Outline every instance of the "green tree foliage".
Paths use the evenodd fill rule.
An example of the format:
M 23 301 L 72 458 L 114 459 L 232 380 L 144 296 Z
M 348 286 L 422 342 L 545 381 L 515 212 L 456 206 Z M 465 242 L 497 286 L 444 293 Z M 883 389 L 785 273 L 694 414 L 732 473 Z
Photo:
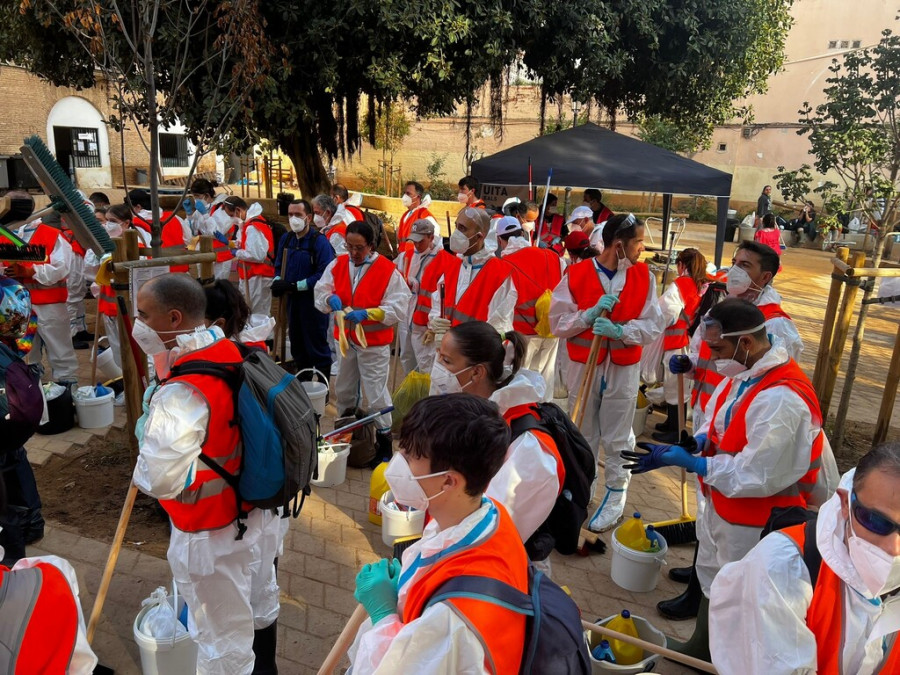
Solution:
M 704 131 L 699 131 L 685 128 L 658 115 L 648 116 L 640 115 L 638 122 L 638 137 L 643 141 L 677 153 L 692 153 L 706 146 L 708 138 Z

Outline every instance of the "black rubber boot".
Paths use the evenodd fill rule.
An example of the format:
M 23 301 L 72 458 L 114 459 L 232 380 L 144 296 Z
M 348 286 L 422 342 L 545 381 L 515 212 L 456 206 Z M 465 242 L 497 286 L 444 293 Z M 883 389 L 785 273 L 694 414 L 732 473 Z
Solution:
M 672 620 L 684 620 L 696 617 L 703 597 L 695 567 L 690 567 L 691 572 L 687 587 L 683 593 L 675 598 L 657 603 L 657 609 L 661 615 Z
M 393 454 L 393 441 L 391 431 L 382 432 L 376 432 L 376 460 L 380 461 L 390 461 Z
M 276 660 L 277 626 L 277 621 L 263 629 L 254 631 L 253 651 L 255 656 L 255 660 L 252 675 L 278 675 Z
M 692 574 L 693 566 L 671 568 L 668 572 L 668 577 L 673 581 L 677 583 L 686 584 L 689 582 Z
M 694 632 L 689 640 L 685 644 L 667 637 L 667 644 L 668 648 L 681 654 L 700 659 L 707 662 L 711 661 L 709 649 L 709 632 L 708 621 L 709 599 L 702 597 L 699 605 L 696 624 Z
M 678 409 L 677 405 L 666 404 L 667 416 L 664 421 L 655 425 L 655 430 L 663 432 L 678 432 Z

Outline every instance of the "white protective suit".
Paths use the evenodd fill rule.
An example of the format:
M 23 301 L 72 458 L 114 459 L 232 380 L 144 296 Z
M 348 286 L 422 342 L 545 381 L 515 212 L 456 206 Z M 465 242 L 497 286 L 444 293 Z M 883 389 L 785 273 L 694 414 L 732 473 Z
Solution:
M 798 331 L 792 320 L 781 317 L 775 317 L 765 322 L 767 333 L 771 336 L 779 339 L 790 357 L 798 361 L 803 350 L 804 346 Z M 753 303 L 757 306 L 782 303 L 782 297 L 771 285 L 767 285 Z M 692 337 L 689 349 L 689 355 L 693 365 L 698 363 L 701 341 L 699 329 Z M 693 429 L 697 430 L 703 425 L 705 412 L 698 403 L 692 410 Z M 668 362 L 665 368 L 668 372 Z
M 369 410 L 375 412 L 393 404 L 388 386 L 391 344 L 371 346 L 364 349 L 351 341 L 346 354 L 342 359 L 335 384 L 336 404 L 339 412 L 360 406 L 364 395 Z M 388 326 L 393 326 L 406 321 L 410 298 L 409 288 L 400 273 L 395 269 L 392 274 L 379 307 L 386 313 L 381 323 Z M 315 308 L 326 315 L 332 312 L 327 300 L 334 292 L 333 269 L 337 259 L 328 265 L 314 289 Z M 369 261 L 359 266 L 349 261 L 351 285 L 353 292 L 371 267 L 370 263 L 380 254 L 374 253 Z M 385 431 L 391 428 L 391 413 L 376 417 L 375 423 L 377 431 Z M 352 308 L 344 307 L 347 312 Z
M 733 455 L 724 453 L 707 458 L 707 473 L 703 481 L 727 497 L 755 498 L 770 497 L 795 484 L 809 469 L 812 446 L 821 429 L 813 423 L 810 411 L 803 398 L 787 386 L 777 385 L 769 387 L 755 395 L 746 412 L 747 428 L 747 444 L 742 452 Z M 697 525 L 698 549 L 696 568 L 704 595 L 708 597 L 714 577 L 724 564 L 740 560 L 758 542 L 762 528 L 729 524 L 717 514 L 711 502 L 707 501 L 704 508 L 698 512 Z M 770 350 L 748 370 L 735 376 L 734 382 L 715 420 L 707 420 L 696 433 L 708 434 L 711 421 L 721 439 L 736 404 L 758 379 L 771 369 L 787 362 L 789 357 L 783 344 L 776 338 Z M 716 389 L 706 407 L 710 416 L 729 382 L 725 379 Z M 826 463 L 828 453 L 823 451 L 822 462 Z
M 472 544 L 484 541 L 495 531 L 498 518 L 496 508 L 491 501 L 485 499 L 479 509 L 456 525 L 441 531 L 436 520 L 432 520 L 426 525 L 422 539 L 411 545 L 402 555 L 403 564 L 398 591 L 398 613 L 384 618 L 373 626 L 370 619 L 366 619 L 359 631 L 349 652 L 353 675 L 414 673 L 418 675 L 445 675 L 449 673 L 472 675 L 486 673 L 484 648 L 479 637 L 448 603 L 439 602 L 426 609 L 420 617 L 404 625 L 400 620 L 409 591 L 427 570 L 428 566 L 411 567 L 420 555 L 424 561 L 439 553 L 446 555 L 458 549 L 462 539 L 486 519 L 489 526 Z
M 28 357 L 28 363 L 40 363 L 42 356 L 42 347 L 46 350 L 54 381 L 77 381 L 78 363 L 72 343 L 70 328 L 70 320 L 66 302 L 49 304 L 32 304 L 37 318 L 37 332 L 34 339 L 33 347 Z M 69 243 L 60 234 L 50 254 L 48 262 L 34 266 L 34 279 L 38 284 L 51 285 L 67 280 L 75 256 Z M 16 234 L 28 243 L 41 221 L 35 220 L 21 227 Z
M 618 492 L 627 490 L 631 475 L 624 466 L 627 462 L 620 456 L 622 451 L 634 449 L 635 439 L 632 428 L 638 393 L 640 362 L 626 366 L 613 365 L 608 356 L 595 373 L 592 390 L 582 404 L 586 410 L 581 430 L 597 458 L 602 440 L 605 454 L 605 486 Z M 553 292 L 550 311 L 550 322 L 553 333 L 562 339 L 576 336 L 590 326 L 577 306 L 569 289 L 569 277 L 565 276 Z M 623 324 L 622 342 L 629 345 L 646 345 L 652 343 L 664 329 L 663 318 L 657 300 L 655 279 L 649 271 L 650 281 L 646 300 L 638 318 Z M 569 410 L 573 410 L 586 364 L 571 360 L 567 367 L 569 402 Z M 599 264 L 593 259 L 604 292 L 619 295 L 624 287 L 626 276 L 625 271 L 618 271 L 611 280 L 599 268 Z
M 334 250 L 336 256 L 342 255 L 347 253 L 345 237 L 333 229 L 335 226 L 345 222 L 344 218 L 340 211 L 340 206 L 339 209 L 328 223 L 326 227 L 321 230 L 328 238 L 329 242 Z M 343 212 L 346 213 L 346 208 Z
M 742 560 L 724 566 L 713 584 L 710 602 L 710 648 L 713 662 L 721 675 L 742 675 L 746 673 L 765 673 L 769 675 L 814 674 L 817 669 L 816 638 L 805 623 L 813 593 L 808 569 L 795 543 L 783 534 L 775 532 L 762 539 Z M 872 598 L 849 557 L 847 541 L 847 523 L 842 514 L 838 495 L 834 495 L 819 511 L 816 530 L 817 545 L 823 560 L 844 583 L 841 608 L 835 608 L 835 618 L 842 616 L 843 644 L 833 646 L 841 653 L 842 674 L 871 675 L 879 672 L 879 666 L 884 657 L 884 640 L 889 644 L 900 629 L 900 595 L 895 594 L 883 601 Z M 841 478 L 841 487 L 850 492 L 855 468 Z
M 112 349 L 113 360 L 117 367 L 121 369 L 121 351 L 118 326 L 118 318 L 98 314 L 98 318 L 102 315 L 103 325 L 103 337 L 106 337 L 108 348 Z M 95 280 L 100 265 L 100 261 L 93 249 L 87 249 L 84 260 L 84 271 L 86 279 L 91 282 L 90 290 L 94 298 L 99 298 L 100 287 Z M 142 230 L 136 228 L 141 237 L 145 234 Z M 102 338 L 98 331 L 96 339 Z
M 221 675 L 250 674 L 254 666 L 253 632 L 271 625 L 277 618 L 279 610 L 279 593 L 273 561 L 281 546 L 283 531 L 280 517 L 269 510 L 254 509 L 244 521 L 247 528 L 242 540 L 235 540 L 237 529 L 235 522 L 219 530 L 190 533 L 172 527 L 167 557 L 175 580 L 190 609 L 188 626 L 192 639 L 198 643 L 197 673 Z M 207 400 L 191 386 L 176 380 L 158 388 L 151 398 L 140 442 L 140 452 L 133 476 L 135 486 L 157 499 L 171 499 L 179 495 L 195 476 L 202 443 L 206 436 L 210 415 Z M 202 328 L 176 337 L 177 345 L 168 355 L 170 365 L 181 354 L 205 347 L 224 337 L 220 328 Z
M 412 321 L 417 301 L 417 295 L 424 272 L 441 249 L 440 238 L 436 236 L 432 248 L 422 254 L 414 249 L 411 254 L 405 250 L 393 261 L 398 270 L 406 276 L 411 294 L 406 319 L 398 327 L 400 350 L 400 361 L 405 375 L 416 369 L 422 373 L 430 373 L 433 365 L 436 351 L 434 342 L 425 345 L 423 341 L 427 326 L 414 325 Z
M 241 291 L 248 303 L 252 314 L 271 315 L 271 288 L 273 277 L 254 276 L 248 279 L 241 279 L 239 283 Z M 234 257 L 239 261 L 250 263 L 264 263 L 268 261 L 269 249 L 268 241 L 257 227 L 249 227 L 244 246 L 234 249 Z M 246 226 L 246 222 L 262 214 L 262 206 L 255 203 L 248 208 L 245 222 L 241 224 L 241 230 Z M 242 235 L 239 230 L 236 241 L 241 241 Z
M 489 483 L 484 494 L 503 504 L 512 518 L 523 541 L 527 540 L 548 517 L 555 503 L 561 488 L 558 471 L 558 463 L 554 455 L 529 430 L 511 442 L 502 466 Z M 513 407 L 540 402 L 544 397 L 545 384 L 540 374 L 527 370 L 519 370 L 508 385 L 496 390 L 489 399 L 497 404 L 501 415 Z
M 191 230 L 198 234 L 213 236 L 217 233 L 227 236 L 231 228 L 232 220 L 220 206 L 215 213 L 202 214 L 197 211 L 193 212 L 189 219 Z M 214 262 L 214 278 L 219 279 L 229 280 L 232 261 L 227 259 L 223 262 Z M 222 202 L 228 197 L 225 193 L 220 193 L 207 207 L 211 209 Z
M 66 559 L 53 555 L 28 557 L 19 560 L 11 567 L 11 571 L 30 569 L 36 567 L 40 563 L 48 564 L 57 568 L 65 578 L 71 589 L 77 610 L 78 624 L 74 647 L 67 671 L 67 675 L 89 675 L 93 673 L 98 661 L 87 640 L 85 623 L 79 596 L 79 587 L 75 570 Z M 0 545 L 0 558 L 3 558 L 3 547 Z
M 539 373 L 543 378 L 546 385 L 543 401 L 552 401 L 555 386 L 557 358 L 559 345 L 559 338 L 555 337 L 544 338 L 539 335 L 525 335 L 527 343 L 526 356 L 522 368 Z M 502 258 L 531 246 L 527 239 L 523 237 L 516 236 L 510 238 L 506 247 L 501 253 Z M 564 277 L 566 265 L 565 261 L 561 256 L 559 260 L 560 272 Z
M 84 300 L 86 290 L 84 269 L 85 261 L 84 257 L 76 253 L 73 248 L 70 269 L 66 279 L 68 294 L 66 303 L 67 313 L 69 317 L 69 332 L 72 337 L 77 333 L 87 330 L 86 319 L 86 312 Z
M 501 333 L 511 331 L 513 327 L 513 321 L 514 311 L 518 296 L 512 277 L 508 277 L 499 287 L 489 302 L 486 321 Z M 486 246 L 472 255 L 462 257 L 462 265 L 457 279 L 456 300 L 460 299 L 488 260 L 495 256 Z M 435 290 L 432 294 L 432 304 L 429 314 L 429 321 L 440 316 L 441 301 L 439 290 Z M 443 275 L 438 282 L 438 288 L 444 279 Z

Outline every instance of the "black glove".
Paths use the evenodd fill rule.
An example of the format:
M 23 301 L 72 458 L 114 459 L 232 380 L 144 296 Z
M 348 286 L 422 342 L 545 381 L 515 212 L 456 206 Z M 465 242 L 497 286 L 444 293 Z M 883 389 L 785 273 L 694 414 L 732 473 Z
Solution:
M 296 291 L 296 285 L 294 282 L 290 282 L 280 279 L 272 281 L 271 292 L 274 297 L 281 297 L 282 295 Z

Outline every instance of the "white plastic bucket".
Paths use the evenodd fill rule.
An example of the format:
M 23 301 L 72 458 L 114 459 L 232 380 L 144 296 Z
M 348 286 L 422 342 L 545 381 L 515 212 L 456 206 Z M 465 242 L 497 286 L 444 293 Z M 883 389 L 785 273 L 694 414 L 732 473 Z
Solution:
M 318 415 L 324 415 L 325 403 L 328 392 L 327 378 L 318 370 L 314 368 L 309 368 L 298 371 L 297 376 L 305 372 L 312 372 L 319 377 L 322 381 L 302 381 L 301 383 L 311 401 L 315 410 Z
M 77 417 L 79 426 L 84 429 L 102 428 L 111 425 L 114 420 L 114 392 L 111 391 L 103 396 L 92 398 L 74 398 Z
M 667 549 L 667 544 L 664 538 L 657 533 L 660 542 L 661 550 L 657 552 L 644 552 L 631 549 L 627 547 L 619 541 L 617 533 L 621 526 L 615 529 L 611 538 L 612 546 L 611 578 L 621 588 L 634 592 L 646 592 L 653 591 L 656 587 L 658 582 L 660 569 L 665 560 Z
M 749 241 L 753 241 L 755 234 L 756 230 L 754 227 L 741 225 L 739 228 L 739 242 Z
M 142 632 L 139 628 L 145 614 L 156 605 L 147 605 L 141 609 L 134 621 L 133 628 L 134 637 L 140 651 L 141 665 L 143 675 L 195 675 L 197 667 L 197 644 L 193 641 L 188 633 L 170 639 L 153 637 Z M 168 596 L 167 600 L 176 610 L 176 615 L 180 615 L 184 603 L 183 599 Z
M 737 210 L 735 209 L 727 209 L 727 218 L 734 219 L 736 219 L 737 215 Z
M 636 409 L 632 426 L 635 437 L 639 437 L 644 432 L 647 420 L 650 414 L 652 408 L 651 404 L 644 407 Z
M 381 498 L 378 505 L 378 509 L 382 517 L 382 540 L 388 547 L 392 547 L 396 539 L 423 534 L 425 511 L 400 511 L 386 506 L 394 500 L 391 491 L 387 491 Z
M 337 443 L 328 445 L 318 450 L 318 479 L 311 479 L 311 484 L 317 487 L 333 487 L 344 482 L 346 477 L 347 461 L 350 450 L 350 443 Z
M 629 665 L 620 665 L 596 660 L 591 656 L 591 666 L 593 675 L 600 675 L 604 673 L 614 672 L 623 675 L 651 672 L 662 656 L 645 650 L 645 658 L 635 664 Z M 639 616 L 631 615 L 640 639 L 662 647 L 666 646 L 666 636 L 645 619 Z M 610 639 L 600 634 L 586 629 L 585 638 L 590 653 L 604 639 Z M 616 615 L 594 622 L 604 626 Z
M 104 381 L 116 379 L 122 376 L 122 370 L 116 365 L 113 352 L 109 344 L 107 336 L 103 336 L 97 340 L 97 348 L 100 349 L 101 345 L 101 341 L 106 340 L 106 347 L 97 353 L 97 369 L 104 375 Z

